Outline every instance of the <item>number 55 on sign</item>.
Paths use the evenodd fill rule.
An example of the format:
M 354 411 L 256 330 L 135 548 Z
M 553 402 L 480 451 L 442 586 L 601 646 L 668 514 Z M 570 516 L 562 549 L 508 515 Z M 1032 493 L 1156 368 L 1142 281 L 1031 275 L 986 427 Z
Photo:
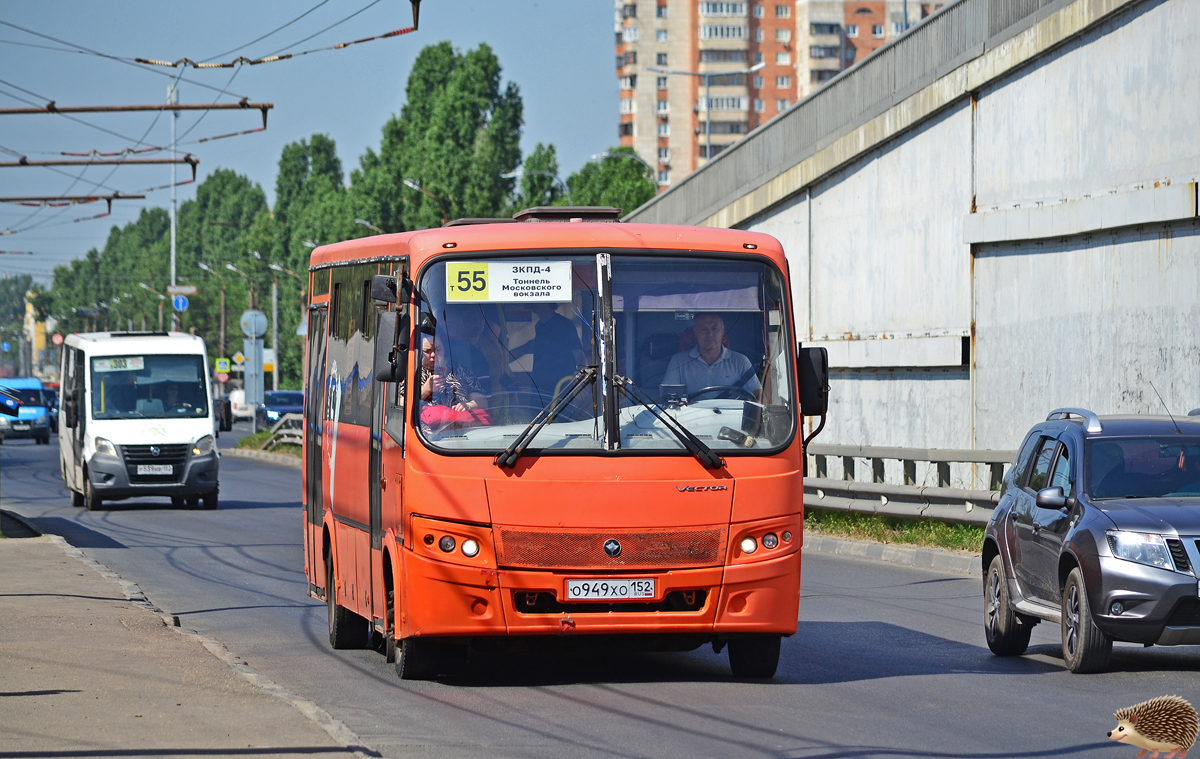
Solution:
M 453 262 L 447 264 L 447 302 L 569 302 L 572 298 L 571 262 L 567 261 L 531 261 L 518 263 L 500 262 Z

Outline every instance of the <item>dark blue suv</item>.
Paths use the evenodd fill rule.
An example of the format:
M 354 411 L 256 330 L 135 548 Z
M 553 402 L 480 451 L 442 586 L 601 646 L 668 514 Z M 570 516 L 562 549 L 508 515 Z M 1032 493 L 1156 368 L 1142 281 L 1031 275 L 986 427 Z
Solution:
M 1057 409 L 1028 433 L 1002 486 L 1002 496 L 986 529 L 983 553 L 986 640 L 994 655 L 1019 656 L 1027 648 L 1033 626 L 1044 620 L 1061 624 L 1064 662 L 1073 673 L 1097 672 L 1106 669 L 1114 640 L 1157 645 L 1200 644 L 1200 416 L 1099 416 L 1083 409 Z

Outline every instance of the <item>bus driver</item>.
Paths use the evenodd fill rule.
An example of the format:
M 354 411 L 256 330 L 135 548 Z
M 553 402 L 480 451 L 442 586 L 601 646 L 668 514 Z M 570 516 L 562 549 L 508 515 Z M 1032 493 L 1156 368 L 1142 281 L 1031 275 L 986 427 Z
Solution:
M 753 395 L 757 401 L 761 385 L 748 358 L 744 355 L 725 347 L 726 326 L 723 317 L 716 313 L 701 313 L 695 317 L 693 329 L 697 344 L 689 350 L 677 353 L 671 358 L 662 381 L 663 385 L 685 385 L 688 397 L 696 394 L 699 390 L 711 387 L 736 387 Z

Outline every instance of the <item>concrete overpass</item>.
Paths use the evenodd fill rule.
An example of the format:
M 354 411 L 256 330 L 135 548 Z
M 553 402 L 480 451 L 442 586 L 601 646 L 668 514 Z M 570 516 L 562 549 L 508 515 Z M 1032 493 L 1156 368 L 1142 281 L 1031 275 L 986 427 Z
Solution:
M 832 415 L 820 442 L 934 448 L 1016 448 L 1026 428 L 1057 406 L 1084 406 L 1100 413 L 1163 412 L 1151 382 L 1177 414 L 1200 406 L 1200 239 L 1196 189 L 1200 160 L 1200 0 L 958 0 L 836 79 L 628 216 L 629 220 L 733 227 L 773 234 L 788 249 L 800 339 L 829 347 L 833 372 Z

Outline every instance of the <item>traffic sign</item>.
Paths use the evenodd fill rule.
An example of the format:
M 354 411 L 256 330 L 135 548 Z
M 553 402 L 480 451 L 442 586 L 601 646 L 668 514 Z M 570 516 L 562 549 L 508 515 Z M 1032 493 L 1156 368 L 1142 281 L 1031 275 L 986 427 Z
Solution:
M 173 295 L 195 295 L 197 291 L 195 284 L 183 284 L 181 285 L 168 285 L 166 289 L 168 294 Z
M 245 356 L 241 351 L 237 351 L 232 358 L 233 362 L 239 366 L 245 362 Z
M 8 352 L 11 348 L 11 344 L 7 341 L 3 341 L 5 342 L 0 342 L 0 349 L 4 352 Z
M 215 375 L 219 383 L 224 383 L 228 382 L 229 376 L 227 372 L 220 371 Z
M 275 371 L 276 356 L 276 352 L 274 348 L 263 348 L 263 371 Z
M 217 358 L 215 364 L 215 368 L 218 373 L 222 372 L 226 373 L 230 371 L 230 358 Z
M 261 338 L 265 333 L 268 326 L 268 320 L 264 313 L 255 309 L 245 311 L 241 316 L 240 321 L 241 328 L 245 336 L 251 338 Z
M 189 303 L 187 296 L 182 295 L 175 295 L 172 300 L 173 308 L 177 311 L 182 312 L 187 310 Z
M 64 341 L 63 335 L 59 333 L 54 333 L 51 338 L 53 345 L 57 346 L 61 346 Z

